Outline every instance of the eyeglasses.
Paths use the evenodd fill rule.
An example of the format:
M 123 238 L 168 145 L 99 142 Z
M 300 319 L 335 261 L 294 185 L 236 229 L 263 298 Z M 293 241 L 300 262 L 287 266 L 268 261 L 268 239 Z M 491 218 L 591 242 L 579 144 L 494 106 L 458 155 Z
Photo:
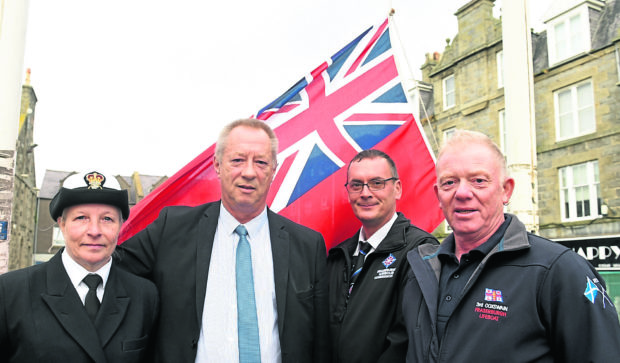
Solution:
M 384 179 L 375 179 L 371 180 L 367 183 L 363 183 L 356 181 L 344 184 L 349 193 L 358 193 L 362 191 L 364 186 L 368 187 L 370 191 L 377 191 L 385 189 L 386 182 L 392 180 L 399 180 L 395 177 Z

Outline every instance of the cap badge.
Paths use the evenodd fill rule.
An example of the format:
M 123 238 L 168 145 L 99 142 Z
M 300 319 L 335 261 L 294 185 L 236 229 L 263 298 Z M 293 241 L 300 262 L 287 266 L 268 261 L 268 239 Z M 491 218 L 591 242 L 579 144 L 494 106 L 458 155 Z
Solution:
M 99 173 L 94 171 L 89 173 L 84 176 L 84 179 L 88 187 L 88 189 L 102 189 L 102 187 L 106 180 L 105 176 Z

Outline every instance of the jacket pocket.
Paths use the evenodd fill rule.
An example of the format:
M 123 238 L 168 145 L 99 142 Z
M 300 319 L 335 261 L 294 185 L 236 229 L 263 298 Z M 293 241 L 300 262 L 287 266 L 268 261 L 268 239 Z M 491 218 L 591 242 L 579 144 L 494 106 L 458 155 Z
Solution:
M 122 348 L 123 352 L 137 351 L 138 350 L 146 349 L 148 342 L 149 337 L 147 334 L 146 336 L 139 338 L 130 340 L 126 340 L 122 342 Z

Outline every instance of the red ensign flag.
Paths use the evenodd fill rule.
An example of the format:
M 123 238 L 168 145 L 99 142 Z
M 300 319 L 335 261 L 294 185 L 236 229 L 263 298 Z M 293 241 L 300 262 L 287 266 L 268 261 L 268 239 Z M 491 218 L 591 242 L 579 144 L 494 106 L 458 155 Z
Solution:
M 444 219 L 432 188 L 435 178 L 433 157 L 425 139 L 421 125 L 414 119 L 398 75 L 390 41 L 388 20 L 368 29 L 345 47 L 298 82 L 273 102 L 257 112 L 255 117 L 265 121 L 273 128 L 279 139 L 278 168 L 269 193 L 268 204 L 272 210 L 322 233 L 328 249 L 354 234 L 361 225 L 352 213 L 345 188 L 347 163 L 361 150 L 374 148 L 382 150 L 392 157 L 396 163 L 403 186 L 403 195 L 397 206 L 414 224 L 430 232 Z M 153 221 L 163 207 L 173 205 L 196 205 L 218 200 L 220 196 L 219 181 L 213 167 L 213 161 L 215 146 L 211 146 L 131 209 L 130 218 L 125 223 L 119 240 L 123 241 L 132 236 Z

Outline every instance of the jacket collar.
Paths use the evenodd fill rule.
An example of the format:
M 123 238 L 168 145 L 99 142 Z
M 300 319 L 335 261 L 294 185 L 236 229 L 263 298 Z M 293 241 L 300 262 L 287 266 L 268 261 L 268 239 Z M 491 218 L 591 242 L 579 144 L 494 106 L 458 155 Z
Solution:
M 280 216 L 273 212 L 268 207 L 267 212 L 270 234 L 273 262 L 276 299 L 278 329 L 281 335 L 283 332 L 283 328 L 287 295 L 286 291 L 288 284 L 288 280 L 290 264 L 290 236 Z
M 519 221 L 515 215 L 507 214 L 511 216 L 511 221 L 506 230 L 503 237 L 499 241 L 484 258 L 481 264 L 484 264 L 494 254 L 524 249 L 531 247 L 527 236 L 527 232 L 523 223 Z M 423 244 L 418 247 L 418 252 L 421 258 L 429 263 L 438 279 L 441 269 L 441 265 L 437 257 L 441 245 Z
M 106 346 L 114 334 L 120 326 L 127 312 L 131 300 L 119 275 L 121 273 L 120 268 L 113 265 L 110 272 L 106 286 L 104 295 L 95 323 L 96 329 L 99 335 L 102 347 Z
M 202 320 L 202 315 L 205 301 L 207 280 L 212 250 L 219 217 L 221 201 L 207 204 L 204 213 L 204 218 L 200 218 L 198 229 L 199 231 L 194 237 L 196 248 L 196 273 L 195 277 L 196 283 L 195 287 L 196 291 L 196 306 L 197 320 L 199 327 Z
M 389 252 L 403 248 L 406 246 L 406 239 L 405 237 L 410 226 L 410 221 L 401 212 L 397 212 L 397 217 L 386 236 L 373 253 L 378 253 Z M 355 250 L 359 240 L 360 230 L 358 230 L 355 235 L 336 246 L 330 249 L 329 254 L 337 250 L 341 250 L 344 254 L 352 255 Z
M 42 293 L 41 297 L 52 313 L 67 332 L 91 357 L 96 362 L 105 362 L 106 358 L 98 335 L 87 314 L 75 289 L 72 285 L 68 276 L 62 264 L 61 257 L 62 249 L 46 263 L 47 291 Z

